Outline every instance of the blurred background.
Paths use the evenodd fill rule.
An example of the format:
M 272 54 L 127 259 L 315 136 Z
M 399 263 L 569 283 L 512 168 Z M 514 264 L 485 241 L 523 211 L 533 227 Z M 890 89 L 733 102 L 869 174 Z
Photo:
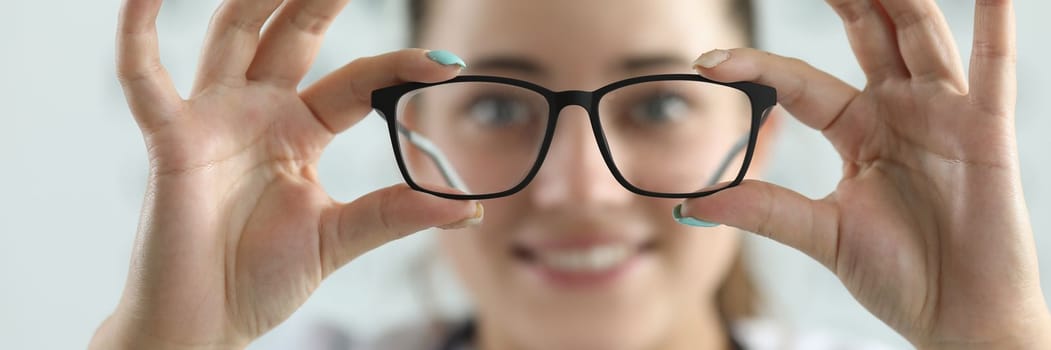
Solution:
M 147 175 L 147 164 L 143 143 L 114 76 L 113 39 L 120 0 L 84 1 L 7 1 L 0 13 L 0 229 L 0 349 L 68 349 L 85 347 L 97 326 L 115 307 L 123 286 Z M 427 259 L 433 237 L 425 232 L 375 250 L 334 274 L 290 320 L 252 346 L 256 349 L 281 349 L 305 329 L 337 330 L 367 339 L 395 325 L 421 319 L 424 308 L 415 291 L 421 274 L 434 276 L 440 308 L 452 312 L 464 309 L 464 300 L 446 270 Z M 748 238 L 749 254 L 767 296 L 770 319 L 804 330 L 876 341 L 894 348 L 909 348 L 908 344 L 857 304 L 831 273 L 799 252 L 762 239 Z M 1051 2 L 1028 0 L 1018 1 L 1020 93 L 1017 125 L 1024 184 L 1038 244 L 1045 293 L 1051 298 L 1051 173 L 1051 121 L 1044 104 L 1051 93 L 1051 47 L 1045 45 L 1051 26 L 1044 16 L 1051 11 Z M 838 18 L 821 0 L 786 1 L 760 0 L 760 47 L 783 55 L 799 57 L 860 87 L 865 82 L 855 63 Z M 320 162 L 321 180 L 333 197 L 346 202 L 377 188 L 400 182 L 383 124 L 372 117 L 335 140 Z M 405 46 L 404 7 L 401 1 L 360 0 L 352 3 L 332 28 L 308 82 L 360 56 L 397 49 Z M 791 120 L 779 139 L 767 179 L 816 198 L 832 190 L 840 174 L 840 160 L 820 135 Z M 163 59 L 182 92 L 189 91 L 201 40 L 217 0 L 167 1 L 159 20 Z M 974 1 L 941 1 L 964 58 L 969 55 Z

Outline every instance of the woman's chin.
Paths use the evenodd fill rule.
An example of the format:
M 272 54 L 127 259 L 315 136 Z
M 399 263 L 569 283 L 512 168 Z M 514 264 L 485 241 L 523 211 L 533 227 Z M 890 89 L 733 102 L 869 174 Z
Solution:
M 653 257 L 641 256 L 627 261 L 622 265 L 595 275 L 578 275 L 564 276 L 562 271 L 552 272 L 536 267 L 527 267 L 527 285 L 514 292 L 507 298 L 524 298 L 523 302 L 504 301 L 515 304 L 516 314 L 503 315 L 514 320 L 515 326 L 502 328 L 522 332 L 518 338 L 529 341 L 530 349 L 639 349 L 657 339 L 659 330 L 668 328 L 666 322 L 674 313 L 668 301 L 676 299 L 670 295 L 661 295 L 657 281 L 647 276 L 656 261 Z
M 519 332 L 516 336 L 525 349 L 564 349 L 568 350 L 589 349 L 617 350 L 622 349 L 640 349 L 649 348 L 659 337 L 660 327 L 649 314 L 631 315 L 626 312 L 615 314 L 585 314 L 575 313 L 571 310 L 566 310 L 557 315 L 547 318 L 530 317 L 530 326 L 522 325 L 514 329 Z

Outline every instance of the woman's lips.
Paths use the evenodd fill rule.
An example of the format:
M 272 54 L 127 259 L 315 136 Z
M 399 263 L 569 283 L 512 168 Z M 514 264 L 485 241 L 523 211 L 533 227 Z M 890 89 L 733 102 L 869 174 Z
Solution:
M 514 257 L 531 271 L 539 275 L 543 281 L 556 286 L 569 287 L 594 286 L 612 282 L 624 275 L 647 253 L 653 248 L 653 242 L 635 243 L 623 241 L 593 240 L 587 243 L 573 242 L 561 242 L 542 248 L 536 248 L 523 245 L 515 245 L 512 250 Z
M 623 263 L 637 251 L 635 247 L 622 244 L 607 244 L 593 246 L 582 249 L 544 251 L 537 254 L 537 262 L 545 267 L 566 272 L 596 272 L 606 270 Z

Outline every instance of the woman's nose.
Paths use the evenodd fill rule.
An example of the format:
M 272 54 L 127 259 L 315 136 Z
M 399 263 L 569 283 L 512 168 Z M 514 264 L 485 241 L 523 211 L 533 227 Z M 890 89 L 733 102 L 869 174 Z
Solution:
M 613 176 L 606 164 L 597 145 L 586 110 L 578 106 L 569 106 L 561 111 L 550 147 L 541 168 L 527 190 L 537 206 L 546 207 L 593 205 L 613 205 L 627 203 L 633 194 L 620 185 Z

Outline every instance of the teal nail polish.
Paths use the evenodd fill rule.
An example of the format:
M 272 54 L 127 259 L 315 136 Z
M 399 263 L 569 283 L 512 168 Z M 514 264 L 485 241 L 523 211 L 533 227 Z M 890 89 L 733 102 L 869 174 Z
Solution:
M 463 68 L 467 67 L 466 63 L 458 56 L 450 52 L 442 50 L 435 50 L 427 52 L 427 57 L 433 61 L 446 66 L 453 65 L 457 65 Z
M 720 226 L 720 224 L 703 221 L 695 218 L 689 217 L 683 217 L 681 212 L 682 208 L 682 204 L 678 204 L 673 211 L 673 216 L 675 220 L 681 224 L 688 226 L 697 227 L 715 227 Z

